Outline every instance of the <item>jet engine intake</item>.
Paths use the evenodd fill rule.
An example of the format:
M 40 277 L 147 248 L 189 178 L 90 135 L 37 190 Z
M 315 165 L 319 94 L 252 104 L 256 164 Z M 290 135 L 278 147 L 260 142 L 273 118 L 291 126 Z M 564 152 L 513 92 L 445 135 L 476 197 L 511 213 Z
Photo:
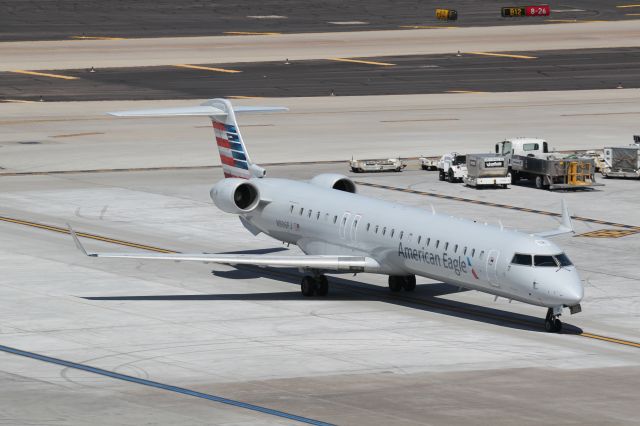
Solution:
M 310 183 L 317 186 L 334 189 L 351 193 L 356 193 L 356 186 L 354 182 L 346 176 L 339 174 L 333 174 L 328 173 L 318 175 L 311 179 Z
M 215 205 L 221 210 L 228 213 L 239 214 L 247 213 L 252 211 L 258 206 L 260 199 L 260 194 L 256 185 L 245 179 L 228 178 L 220 181 L 214 185 L 210 192 L 210 196 Z

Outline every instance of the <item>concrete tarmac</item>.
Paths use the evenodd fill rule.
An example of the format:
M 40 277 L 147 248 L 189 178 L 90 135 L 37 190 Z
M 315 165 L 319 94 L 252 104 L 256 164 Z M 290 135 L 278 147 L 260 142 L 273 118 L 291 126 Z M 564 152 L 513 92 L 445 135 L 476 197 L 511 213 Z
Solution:
M 576 20 L 619 20 L 632 18 L 629 9 L 621 8 L 605 0 L 549 1 L 551 16 L 541 17 L 501 18 L 502 6 L 518 6 L 510 2 L 491 0 L 479 2 L 471 0 L 450 0 L 445 4 L 432 0 L 396 0 L 352 1 L 326 0 L 312 3 L 275 0 L 264 1 L 238 0 L 231 5 L 194 0 L 176 1 L 160 0 L 156 1 L 90 0 L 73 3 L 32 0 L 1 0 L 0 15 L 2 22 L 0 41 L 68 39 L 75 37 L 150 37 L 219 35 L 230 32 L 280 32 L 292 33 L 353 31 L 357 29 L 376 30 L 396 29 L 403 26 L 443 25 L 435 16 L 435 9 L 445 7 L 457 10 L 459 19 L 444 24 L 458 26 L 489 26 L 515 24 L 540 24 Z
M 325 299 L 303 299 L 299 292 L 300 273 L 293 270 L 238 268 L 194 263 L 152 262 L 84 258 L 68 235 L 0 220 L 0 344 L 335 424 L 536 424 L 553 421 L 562 424 L 634 424 L 637 419 L 640 339 L 636 261 L 640 233 L 618 238 L 557 237 L 556 241 L 580 269 L 586 292 L 582 314 L 564 317 L 566 334 L 546 334 L 542 327 L 543 309 L 419 278 L 415 295 L 390 296 L 384 275 L 332 276 L 331 294 Z M 485 151 L 501 138 L 516 135 L 546 136 L 558 148 L 591 148 L 628 143 L 635 122 L 637 90 L 286 99 L 289 113 L 240 117 L 245 139 L 255 161 L 345 159 L 354 153 L 439 153 L 451 149 Z M 0 216 L 64 227 L 67 222 L 80 231 L 181 252 L 298 252 L 262 235 L 254 237 L 243 229 L 236 217 L 217 211 L 208 198 L 209 187 L 222 176 L 217 168 L 0 176 Z M 218 163 L 208 124 L 200 120 L 119 120 L 101 115 L 107 110 L 195 102 L 124 102 L 3 104 L 2 172 L 88 168 L 211 165 Z M 194 424 L 294 424 L 281 418 L 4 353 L 0 355 L 2 416 L 12 423 L 111 424 L 167 423 Z M 323 172 L 345 173 L 360 181 L 556 212 L 563 197 L 574 215 L 637 226 L 637 180 L 605 180 L 606 186 L 589 192 L 551 193 L 516 185 L 507 190 L 478 190 L 438 181 L 435 173 L 418 170 L 414 162 L 401 174 L 350 174 L 345 163 L 270 166 L 269 176 L 304 179 Z M 362 186 L 363 194 L 459 216 L 531 231 L 555 228 L 556 219 L 544 215 Z M 88 250 L 133 251 L 140 249 L 83 239 Z M 612 226 L 576 221 L 578 235 Z M 264 103 L 265 99 L 241 101 L 245 104 Z
M 338 33 L 318 33 L 244 36 L 182 37 L 155 39 L 96 40 L 72 40 L 29 42 L 8 42 L 0 44 L 0 71 L 58 69 L 124 67 L 188 64 L 252 62 L 341 58 L 426 54 L 448 54 L 460 51 L 498 52 L 583 49 L 622 47 L 637 47 L 640 36 L 640 27 L 637 20 L 626 21 L 564 23 L 553 25 L 514 25 L 498 27 L 437 28 L 378 31 L 358 31 Z
M 607 145 L 627 145 L 638 131 L 638 88 L 589 91 L 482 93 L 457 93 L 428 95 L 254 99 L 233 100 L 238 105 L 277 105 L 290 108 L 288 113 L 239 115 L 238 120 L 254 160 L 260 163 L 307 161 L 346 161 L 351 158 L 416 157 L 420 155 L 438 156 L 449 150 L 464 152 L 485 152 L 493 150 L 494 144 L 508 137 L 523 136 L 544 137 L 557 150 L 582 149 L 600 149 Z M 161 101 L 40 103 L 0 103 L 0 173 L 151 167 L 188 167 L 218 165 L 210 122 L 206 117 L 154 118 L 116 118 L 106 114 L 110 111 L 196 105 L 204 100 Z
M 640 88 L 640 48 L 608 48 L 603 49 L 515 52 L 500 57 L 474 53 L 381 57 L 367 58 L 362 62 L 348 62 L 329 60 L 224 64 L 199 64 L 197 68 L 163 67 L 114 68 L 94 70 L 60 70 L 58 74 L 77 79 L 73 81 L 45 76 L 13 73 L 0 73 L 0 99 L 24 100 L 67 101 L 177 99 L 191 99 L 199 97 L 287 97 L 377 95 L 392 95 L 470 91 L 484 92 L 609 89 L 619 87 Z

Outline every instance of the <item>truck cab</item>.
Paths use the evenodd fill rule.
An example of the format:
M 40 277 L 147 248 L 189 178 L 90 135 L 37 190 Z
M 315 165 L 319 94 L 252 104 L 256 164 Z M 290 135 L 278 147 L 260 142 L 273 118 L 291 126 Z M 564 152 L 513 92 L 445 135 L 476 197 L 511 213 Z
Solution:
M 516 138 L 503 141 L 495 145 L 495 152 L 506 157 L 509 165 L 510 165 L 512 155 L 518 155 L 543 158 L 543 154 L 549 153 L 548 144 L 545 140 L 536 138 Z
M 458 182 L 462 182 L 463 178 L 467 175 L 466 155 L 454 152 L 443 154 L 438 162 L 437 166 L 439 173 L 439 180 L 442 181 L 446 180 L 451 183 Z

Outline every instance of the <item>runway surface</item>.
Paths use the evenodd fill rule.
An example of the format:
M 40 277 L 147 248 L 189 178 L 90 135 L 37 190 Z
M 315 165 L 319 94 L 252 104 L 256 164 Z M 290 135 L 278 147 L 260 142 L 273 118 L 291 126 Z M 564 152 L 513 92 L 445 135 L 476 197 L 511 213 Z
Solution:
M 156 37 L 218 35 L 231 32 L 238 33 L 288 33 L 394 29 L 404 26 L 442 25 L 435 17 L 435 8 L 447 7 L 458 11 L 459 19 L 446 24 L 458 26 L 489 26 L 519 23 L 546 23 L 571 20 L 617 20 L 633 18 L 634 8 L 620 8 L 615 6 L 629 4 L 633 2 L 612 2 L 603 0 L 563 1 L 549 1 L 552 11 L 550 17 L 501 18 L 500 8 L 504 6 L 520 6 L 508 1 L 494 1 L 452 0 L 445 3 L 435 1 L 401 0 L 350 1 L 326 0 L 312 3 L 277 0 L 261 1 L 241 0 L 230 4 L 192 0 L 177 2 L 164 0 L 156 1 L 93 0 L 78 2 L 54 2 L 39 0 L 1 0 L 0 5 L 1 28 L 0 41 L 65 39 L 87 37 Z
M 458 92 L 487 92 L 610 89 L 618 87 L 640 88 L 640 48 L 608 48 L 598 49 L 491 53 L 483 52 L 468 52 L 435 55 L 395 56 L 343 60 L 331 59 L 311 61 L 252 63 L 182 65 L 161 67 L 118 68 L 47 71 L 41 70 L 33 74 L 18 72 L 0 73 L 0 99 L 25 100 L 68 101 L 175 99 L 189 99 L 205 97 L 303 97 L 318 96 L 391 95 Z
M 336 33 L 317 33 L 243 36 L 181 37 L 154 39 L 94 40 L 71 40 L 28 42 L 9 42 L 0 44 L 0 71 L 85 68 L 132 67 L 161 65 L 254 62 L 338 58 L 350 58 L 426 54 L 447 54 L 463 51 L 496 52 L 585 49 L 621 47 L 637 47 L 640 31 L 638 20 L 619 21 L 564 23 L 553 25 L 521 25 L 490 27 L 407 29 L 380 31 L 359 31 Z

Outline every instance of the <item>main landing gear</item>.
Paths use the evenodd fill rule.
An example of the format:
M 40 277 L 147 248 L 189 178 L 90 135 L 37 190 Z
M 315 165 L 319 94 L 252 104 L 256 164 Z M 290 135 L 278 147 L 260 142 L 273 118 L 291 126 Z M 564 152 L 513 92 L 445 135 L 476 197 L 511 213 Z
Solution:
M 303 296 L 307 297 L 311 297 L 315 295 L 320 296 L 326 296 L 329 290 L 328 281 L 326 276 L 322 274 L 317 275 L 313 276 L 308 275 L 304 276 L 301 282 L 301 291 Z
M 554 313 L 557 311 L 552 308 L 549 308 L 546 315 L 545 322 L 545 329 L 547 332 L 558 333 L 562 330 L 562 323 L 558 317 L 560 316 L 560 313 Z
M 398 292 L 402 289 L 410 292 L 415 290 L 416 286 L 416 279 L 415 275 L 409 275 L 405 276 L 389 276 L 388 282 L 389 288 L 392 292 Z

